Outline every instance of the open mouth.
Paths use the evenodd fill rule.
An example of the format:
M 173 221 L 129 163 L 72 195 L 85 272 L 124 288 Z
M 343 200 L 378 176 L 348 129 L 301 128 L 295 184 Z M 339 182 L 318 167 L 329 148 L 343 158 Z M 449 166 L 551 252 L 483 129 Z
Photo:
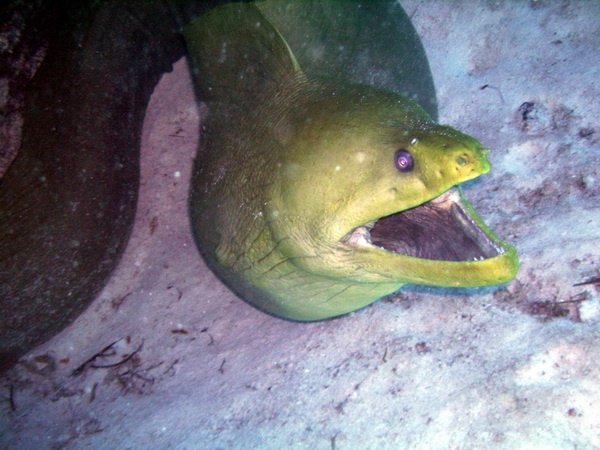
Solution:
M 462 197 L 458 188 L 452 188 L 439 196 L 419 206 L 377 220 L 354 229 L 341 241 L 347 244 L 358 246 L 373 245 L 394 253 L 431 260 L 450 261 L 480 261 L 504 254 L 506 250 L 484 225 L 484 229 L 477 223 L 481 220 L 470 216 L 466 201 Z

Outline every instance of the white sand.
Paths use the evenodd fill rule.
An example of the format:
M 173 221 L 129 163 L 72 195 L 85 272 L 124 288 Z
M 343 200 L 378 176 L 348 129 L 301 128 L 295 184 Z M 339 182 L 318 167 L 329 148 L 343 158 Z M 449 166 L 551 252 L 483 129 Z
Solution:
M 102 294 L 72 326 L 33 352 L 4 382 L 0 393 L 6 400 L 0 404 L 0 448 L 263 448 L 358 449 L 441 448 L 600 448 L 600 286 L 572 286 L 600 275 L 600 179 L 598 175 L 600 150 L 600 1 L 464 1 L 442 2 L 409 0 L 402 2 L 422 36 L 436 81 L 441 121 L 479 138 L 491 149 L 492 172 L 466 187 L 466 194 L 496 234 L 518 246 L 522 264 L 517 280 L 502 288 L 454 291 L 408 286 L 398 295 L 340 319 L 308 324 L 292 323 L 265 315 L 236 298 L 204 266 L 192 240 L 187 217 L 187 182 L 198 138 L 199 117 L 184 60 L 164 78 L 154 96 L 146 120 L 143 148 L 142 185 L 136 228 L 120 267 Z M 72 371 L 113 342 L 114 356 L 94 359 L 74 377 Z M 113 367 L 91 367 L 117 363 L 134 351 L 133 357 Z

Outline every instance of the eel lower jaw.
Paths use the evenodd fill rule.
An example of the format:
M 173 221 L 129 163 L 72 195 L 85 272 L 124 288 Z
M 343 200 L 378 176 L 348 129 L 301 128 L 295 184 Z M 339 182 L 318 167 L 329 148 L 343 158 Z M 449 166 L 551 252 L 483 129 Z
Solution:
M 397 254 L 428 260 L 463 262 L 483 261 L 505 254 L 511 247 L 501 242 L 482 221 L 463 197 L 459 188 L 454 187 L 435 198 L 416 207 L 387 216 L 354 229 L 341 240 L 343 244 L 356 248 L 376 248 Z

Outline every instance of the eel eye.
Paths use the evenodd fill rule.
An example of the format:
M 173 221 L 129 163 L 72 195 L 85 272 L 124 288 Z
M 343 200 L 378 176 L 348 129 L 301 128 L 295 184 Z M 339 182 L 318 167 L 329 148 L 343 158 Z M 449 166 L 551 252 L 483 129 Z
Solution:
M 410 152 L 405 149 L 400 149 L 395 152 L 394 159 L 396 168 L 401 172 L 409 172 L 413 169 L 414 165 L 413 157 Z

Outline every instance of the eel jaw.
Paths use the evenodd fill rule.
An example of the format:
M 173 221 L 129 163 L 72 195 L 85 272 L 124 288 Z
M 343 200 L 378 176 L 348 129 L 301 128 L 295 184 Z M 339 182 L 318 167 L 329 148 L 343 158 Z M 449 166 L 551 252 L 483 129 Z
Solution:
M 354 229 L 343 238 L 341 242 L 352 247 L 362 248 L 375 247 L 393 253 L 427 260 L 463 262 L 482 261 L 502 255 L 512 248 L 499 240 L 477 215 L 470 205 L 462 196 L 459 187 L 454 187 L 439 196 L 416 207 L 387 216 Z

